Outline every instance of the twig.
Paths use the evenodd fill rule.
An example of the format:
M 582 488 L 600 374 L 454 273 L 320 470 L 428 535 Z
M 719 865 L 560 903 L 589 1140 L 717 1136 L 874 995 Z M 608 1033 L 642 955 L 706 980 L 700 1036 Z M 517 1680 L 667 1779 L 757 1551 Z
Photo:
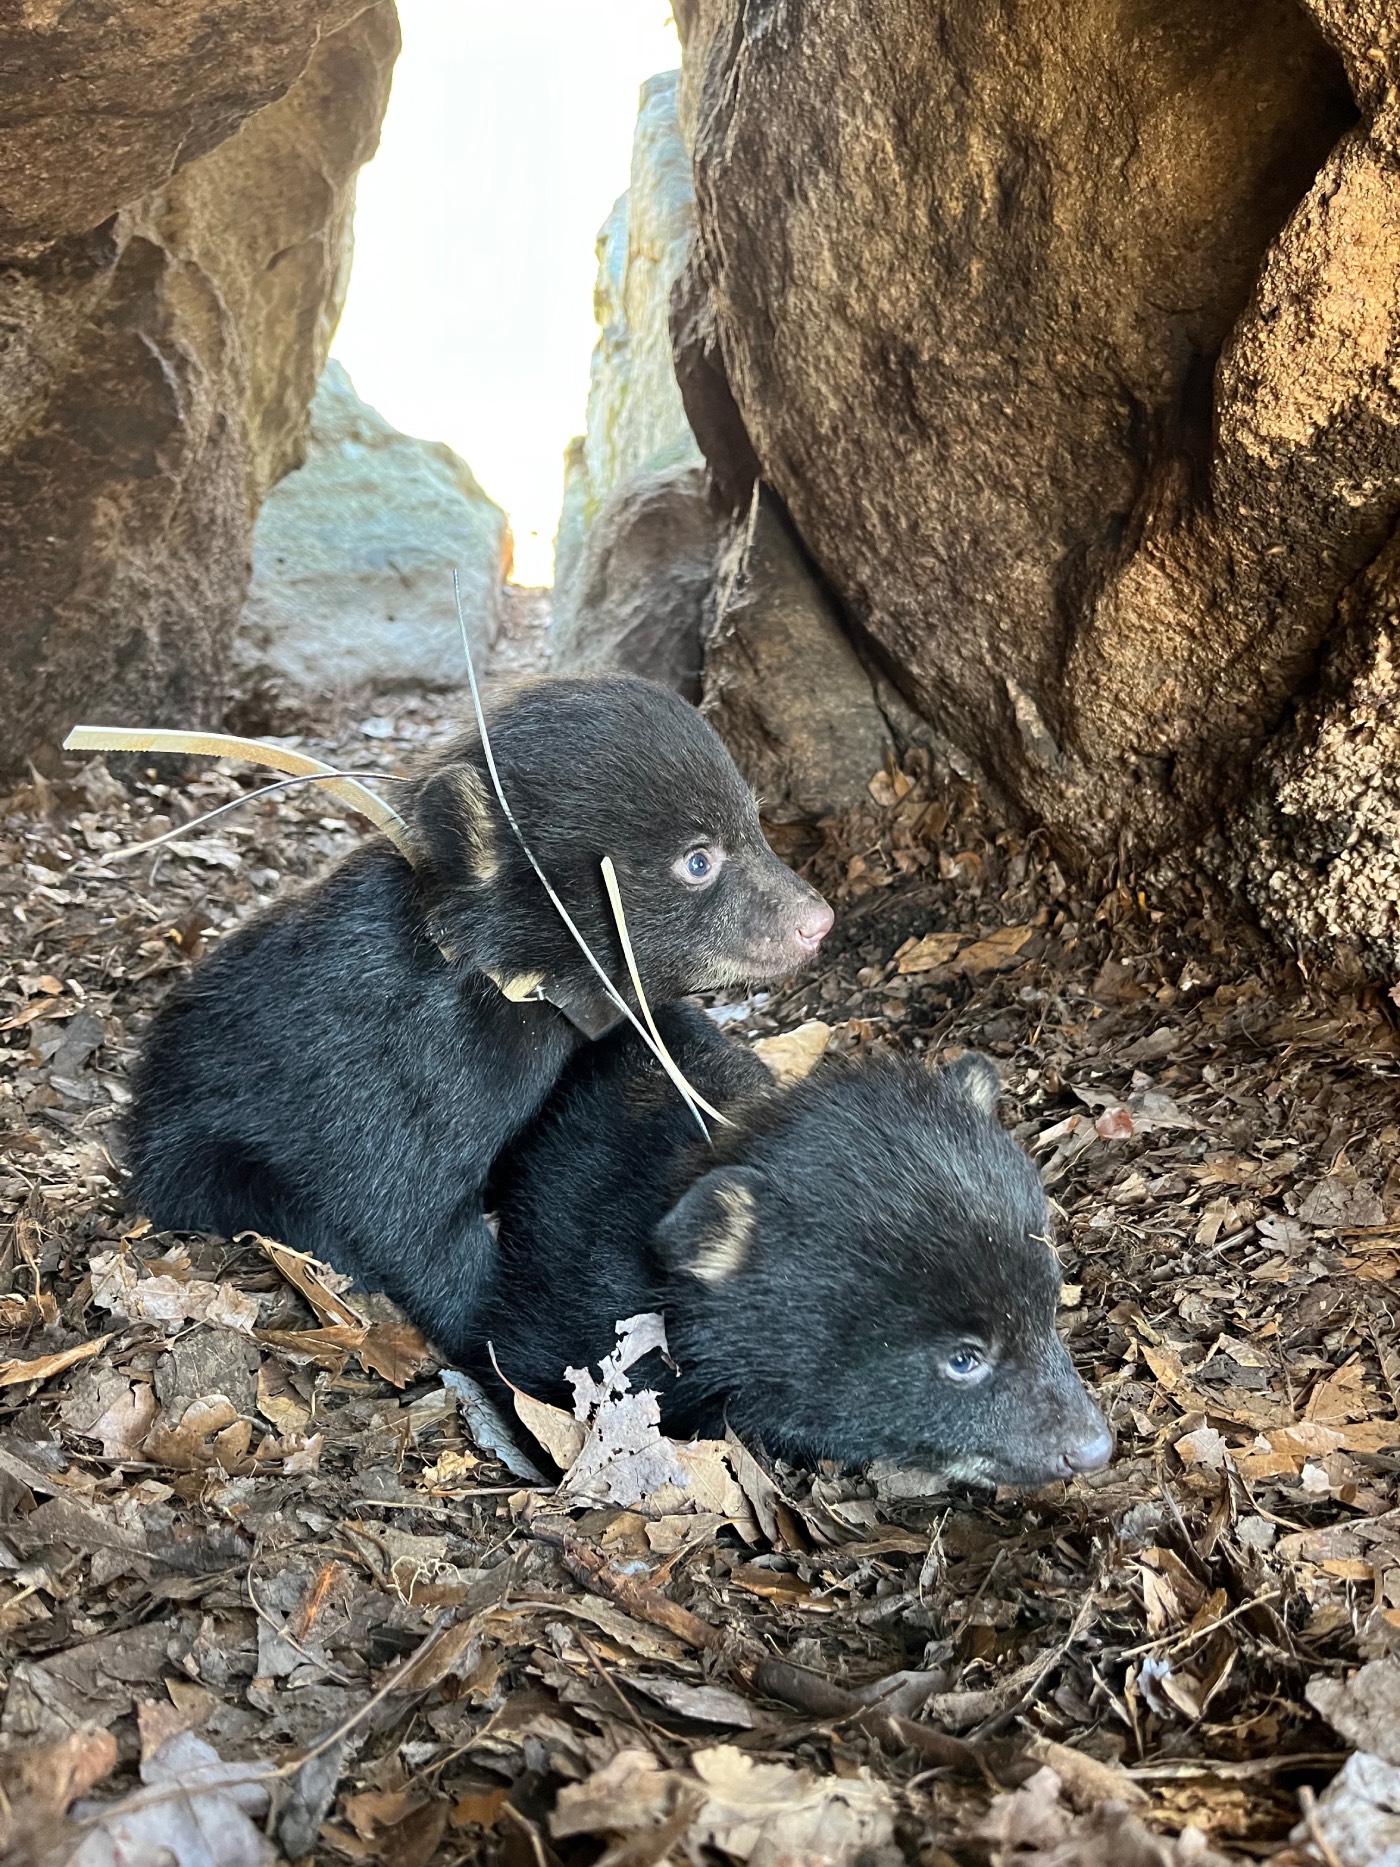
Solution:
M 620 1569 L 561 1525 L 537 1518 L 530 1527 L 533 1535 L 558 1550 L 567 1569 L 588 1588 L 612 1600 L 638 1620 L 658 1626 L 696 1649 L 722 1654 L 728 1674 L 749 1690 L 826 1721 L 850 1722 L 890 1750 L 913 1749 L 936 1767 L 973 1767 L 990 1778 L 985 1759 L 972 1744 L 863 1702 L 818 1675 L 773 1659 L 746 1642 L 738 1641 Z
M 319 1658 L 310 1652 L 286 1630 L 286 1626 L 279 1626 L 258 1599 L 253 1586 L 253 1573 L 251 1563 L 245 1581 L 248 1597 L 256 1615 L 267 1625 L 277 1638 L 281 1640 L 308 1663 L 320 1669 L 337 1682 L 353 1688 L 358 1682 L 344 1673 L 327 1659 Z
M 1310 1841 L 1320 1854 L 1327 1867 L 1344 1867 L 1343 1863 L 1320 1829 L 1317 1818 L 1317 1799 L 1313 1790 L 1307 1785 L 1299 1790 L 1299 1802 Z
M 1165 1647 L 1174 1651 L 1186 1648 L 1232 1621 L 1252 1608 L 1279 1599 L 1282 1593 L 1281 1589 L 1273 1589 L 1253 1597 L 1198 1629 L 1189 1629 L 1177 1635 L 1165 1635 L 1114 1654 L 1117 1661 L 1135 1657 Z
M 1304 1752 L 1238 1761 L 1207 1758 L 1166 1760 L 1148 1764 L 1127 1767 L 1125 1773 L 1135 1781 L 1174 1781 L 1204 1775 L 1230 1781 L 1244 1781 L 1297 1768 L 1337 1768 L 1344 1764 L 1350 1752 Z
M 816 1718 L 852 1724 L 890 1750 L 914 1749 L 933 1767 L 972 1767 L 989 1776 L 985 1762 L 972 1744 L 924 1724 L 863 1704 L 857 1697 L 820 1676 L 786 1662 L 764 1658 L 738 1670 L 760 1693 Z
M 723 1632 L 649 1586 L 622 1572 L 606 1558 L 562 1527 L 538 1517 L 530 1526 L 533 1537 L 558 1549 L 568 1570 L 594 1592 L 613 1600 L 635 1619 L 658 1626 L 696 1649 L 725 1653 L 731 1644 Z
M 671 1759 L 662 1749 L 624 1693 L 604 1667 L 598 1654 L 581 1630 L 575 1629 L 573 1635 L 606 1688 L 612 1693 L 621 1707 L 625 1716 L 663 1765 L 669 1767 Z

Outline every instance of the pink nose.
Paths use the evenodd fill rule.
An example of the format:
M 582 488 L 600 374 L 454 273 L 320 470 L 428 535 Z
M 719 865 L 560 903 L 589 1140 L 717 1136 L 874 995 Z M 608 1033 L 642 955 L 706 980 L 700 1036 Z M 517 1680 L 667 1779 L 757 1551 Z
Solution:
M 812 908 L 797 925 L 796 933 L 799 944 L 813 953 L 831 929 L 834 922 L 834 912 L 827 903 L 822 902 Z

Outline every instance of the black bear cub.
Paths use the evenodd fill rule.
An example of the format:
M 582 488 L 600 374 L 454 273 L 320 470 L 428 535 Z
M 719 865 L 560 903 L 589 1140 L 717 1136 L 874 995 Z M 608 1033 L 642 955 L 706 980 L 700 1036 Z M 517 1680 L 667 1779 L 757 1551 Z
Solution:
M 539 1108 L 573 1051 L 621 1019 L 533 873 L 497 804 L 477 733 L 468 731 L 405 791 L 417 858 L 412 866 L 382 838 L 358 849 L 312 888 L 279 902 L 221 943 L 154 1019 L 138 1070 L 127 1139 L 135 1203 L 160 1227 L 232 1233 L 252 1228 L 322 1257 L 393 1297 L 446 1354 L 460 1354 L 495 1251 L 481 1205 L 490 1165 Z M 717 736 L 688 703 L 652 682 L 618 677 L 540 680 L 515 690 L 487 718 L 506 800 L 545 874 L 614 981 L 627 977 L 599 866 L 605 853 L 613 859 L 643 984 L 650 999 L 788 972 L 812 956 L 831 923 L 831 909 L 768 849 L 751 794 Z
M 798 1086 L 778 1091 L 761 1063 L 695 1010 L 676 1005 L 658 1020 L 669 1048 L 697 1088 L 736 1122 L 705 1149 L 657 1066 L 626 1031 L 581 1056 L 492 1189 L 500 1218 L 497 1283 L 481 1320 L 506 1379 L 540 1398 L 567 1400 L 564 1367 L 594 1365 L 613 1347 L 615 1321 L 649 1309 L 663 1312 L 677 1378 L 651 1356 L 633 1382 L 658 1388 L 664 1428 L 675 1436 L 718 1433 L 724 1421 L 789 1458 L 913 1459 L 951 1479 L 1032 1487 L 1106 1465 L 1113 1447 L 1107 1423 L 1078 1377 L 1054 1327 L 1060 1284 L 1045 1198 L 1034 1166 L 994 1119 L 998 1075 L 989 1060 L 972 1055 L 937 1071 L 893 1054 L 825 1061 Z

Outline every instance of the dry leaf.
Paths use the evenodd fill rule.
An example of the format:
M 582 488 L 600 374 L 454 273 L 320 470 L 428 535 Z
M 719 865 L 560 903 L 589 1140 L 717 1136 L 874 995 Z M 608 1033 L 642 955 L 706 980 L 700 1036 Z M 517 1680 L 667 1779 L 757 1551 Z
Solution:
M 1377 1755 L 1389 1764 L 1400 1766 L 1400 1659 L 1393 1656 L 1369 1662 L 1346 1680 L 1318 1676 L 1306 1682 L 1305 1696 L 1351 1746 Z
M 1400 1769 L 1373 1754 L 1358 1752 L 1352 1755 L 1318 1798 L 1312 1821 L 1339 1867 L 1392 1867 L 1400 1858 Z M 1316 1858 L 1312 1825 L 1305 1821 L 1292 1830 L 1291 1839 L 1307 1851 L 1301 1858 Z
M 356 1351 L 363 1367 L 369 1372 L 379 1375 L 395 1387 L 402 1388 L 432 1359 L 426 1340 L 413 1325 L 406 1323 L 373 1324 L 366 1331 Z
M 664 1676 L 628 1674 L 628 1684 L 671 1711 L 698 1721 L 745 1729 L 754 1728 L 753 1710 L 747 1701 L 728 1688 L 714 1685 L 696 1685 Z
M 167 1739 L 154 1754 L 141 1760 L 140 1773 L 145 1787 L 113 1804 L 92 1811 L 93 1823 L 74 1848 L 50 1867 L 132 1867 L 132 1863 L 161 1861 L 172 1867 L 265 1867 L 276 1859 L 276 1851 L 250 1817 L 261 1817 L 267 1809 L 269 1765 L 257 1763 L 225 1763 L 211 1745 L 187 1730 Z
M 88 1429 L 91 1436 L 101 1441 L 104 1459 L 128 1459 L 136 1456 L 161 1411 L 153 1389 L 148 1383 L 133 1383 Z
M 967 941 L 968 935 L 952 932 L 928 934 L 917 940 L 908 942 L 895 953 L 898 973 L 907 975 L 927 972 L 947 964 Z
M 192 1321 L 205 1321 L 251 1334 L 258 1317 L 257 1301 L 229 1284 L 163 1274 L 142 1277 L 139 1260 L 124 1252 L 107 1252 L 96 1255 L 91 1261 L 92 1299 L 97 1307 L 119 1312 L 133 1321 L 152 1321 L 174 1327 Z
M 97 1355 L 113 1337 L 110 1333 L 59 1352 L 29 1359 L 13 1358 L 0 1363 L 0 1388 L 35 1381 L 46 1381 L 54 1375 Z
M 324 1325 L 364 1331 L 368 1326 L 366 1320 L 338 1293 L 354 1281 L 310 1256 L 254 1232 L 239 1234 L 240 1240 L 251 1239 L 265 1254 L 284 1278 L 301 1294 Z
M 241 1463 L 251 1438 L 249 1422 L 239 1420 L 237 1409 L 224 1394 L 197 1397 L 178 1415 L 166 1414 L 147 1436 L 144 1453 L 155 1463 L 177 1470 L 198 1471 L 216 1465 L 231 1472 Z
M 785 1087 L 806 1077 L 827 1050 L 832 1028 L 822 1020 L 810 1020 L 788 1032 L 758 1039 L 752 1045 L 753 1050 L 780 1085 Z
M 257 1408 L 280 1434 L 303 1431 L 311 1416 L 310 1407 L 293 1386 L 286 1372 L 275 1361 L 265 1360 L 260 1364 L 257 1375 Z
M 865 1859 L 892 1844 L 894 1805 L 890 1789 L 863 1767 L 848 1777 L 818 1779 L 785 1764 L 757 1762 L 736 1748 L 725 1746 L 696 1751 L 690 1760 L 708 1795 L 691 1831 L 694 1836 L 756 1867 L 778 1867 L 778 1863 L 811 1860 L 835 1867 Z
M 561 1470 L 568 1471 L 574 1464 L 583 1448 L 587 1435 L 585 1427 L 571 1415 L 556 1407 L 538 1401 L 513 1387 L 512 1391 L 515 1410 L 522 1423 Z
M 974 975 L 1007 969 L 1015 964 L 1017 956 L 1029 940 L 1034 930 L 1029 926 L 1010 926 L 997 929 L 994 933 L 966 948 L 957 957 L 956 970 Z

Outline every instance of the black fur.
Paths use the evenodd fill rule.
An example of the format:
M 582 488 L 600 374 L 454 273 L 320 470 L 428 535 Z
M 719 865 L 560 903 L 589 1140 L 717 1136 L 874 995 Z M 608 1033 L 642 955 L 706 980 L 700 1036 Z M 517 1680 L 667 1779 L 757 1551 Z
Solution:
M 135 1202 L 160 1228 L 263 1232 L 321 1256 L 395 1298 L 446 1353 L 460 1352 L 494 1252 L 480 1197 L 491 1162 L 533 1116 L 578 1043 L 618 1018 L 500 816 L 475 732 L 459 739 L 412 788 L 403 807 L 418 843 L 415 867 L 379 838 L 303 893 L 281 901 L 220 944 L 154 1020 L 138 1070 L 127 1142 Z M 617 981 L 626 976 L 598 865 L 605 852 L 613 857 L 640 970 L 649 998 L 788 971 L 811 954 L 830 921 L 830 910 L 767 849 L 751 795 L 714 732 L 670 691 L 630 677 L 542 681 L 520 689 L 494 710 L 489 729 L 503 785 L 524 835 L 572 916 Z M 675 872 L 696 844 L 723 854 L 706 886 L 691 886 Z M 537 979 L 550 1002 L 513 1002 L 499 986 Z
M 530 1135 L 512 1153 L 493 1192 L 500 1215 L 498 1278 L 482 1324 L 507 1379 L 540 1398 L 565 1400 L 564 1367 L 594 1365 L 613 1347 L 615 1321 L 645 1310 L 663 1311 L 678 1379 L 651 1357 L 642 1378 L 660 1391 L 663 1423 L 674 1435 L 712 1434 L 728 1423 L 793 1458 L 914 1458 L 951 1478 L 1032 1486 L 1107 1462 L 1112 1439 L 1054 1330 L 1059 1284 L 1044 1195 L 1032 1164 L 995 1121 L 996 1071 L 985 1058 L 970 1057 L 936 1072 L 893 1054 L 824 1062 L 806 1081 L 780 1092 L 755 1057 L 721 1035 L 703 1014 L 678 1005 L 660 1020 L 668 1045 L 699 1090 L 737 1120 L 737 1131 L 717 1130 L 713 1153 L 686 1130 L 684 1110 L 629 1032 L 619 1032 L 576 1060 Z M 980 1371 L 959 1380 L 960 1353 L 980 1354 Z

